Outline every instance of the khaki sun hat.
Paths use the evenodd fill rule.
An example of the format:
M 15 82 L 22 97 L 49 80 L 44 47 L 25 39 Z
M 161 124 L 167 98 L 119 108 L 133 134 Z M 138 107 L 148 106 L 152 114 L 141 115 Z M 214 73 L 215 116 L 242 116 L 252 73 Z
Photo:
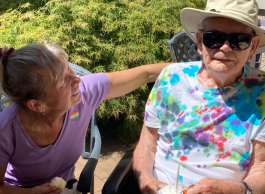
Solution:
M 192 8 L 184 8 L 181 12 L 180 17 L 183 28 L 190 37 L 196 42 L 196 30 L 201 28 L 200 23 L 205 19 L 211 17 L 223 17 L 232 19 L 251 27 L 255 30 L 256 34 L 260 36 L 261 40 L 260 47 L 265 46 L 265 28 L 263 29 L 257 26 L 258 24 L 258 11 L 259 9 L 256 0 L 208 0 L 205 10 L 196 9 Z

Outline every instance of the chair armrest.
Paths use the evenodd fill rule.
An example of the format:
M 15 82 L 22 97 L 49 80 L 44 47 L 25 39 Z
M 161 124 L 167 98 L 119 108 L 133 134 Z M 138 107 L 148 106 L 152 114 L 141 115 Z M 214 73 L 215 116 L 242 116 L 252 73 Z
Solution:
M 129 150 L 122 158 L 117 165 L 113 171 L 108 178 L 104 185 L 102 190 L 102 194 L 110 194 L 119 193 L 119 191 L 129 175 L 132 170 L 132 166 L 133 150 Z
M 87 162 L 79 178 L 79 180 L 77 186 L 77 191 L 84 193 L 89 193 L 90 191 L 91 186 L 93 183 L 94 171 L 96 167 L 98 160 L 93 158 L 90 158 Z
M 91 187 L 93 190 L 94 179 L 93 181 L 94 176 L 94 172 L 98 161 L 99 155 L 101 148 L 101 137 L 97 126 L 92 123 L 92 124 L 95 130 L 93 130 L 94 132 L 93 136 L 94 138 L 95 143 L 93 147 L 93 151 L 92 151 L 90 156 L 85 166 L 80 175 L 77 187 L 77 191 L 84 193 L 88 193 L 91 192 Z

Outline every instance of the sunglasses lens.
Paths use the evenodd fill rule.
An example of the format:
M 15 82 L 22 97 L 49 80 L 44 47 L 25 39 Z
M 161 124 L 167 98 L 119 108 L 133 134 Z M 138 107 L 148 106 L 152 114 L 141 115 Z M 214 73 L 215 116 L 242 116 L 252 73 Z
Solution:
M 251 44 L 252 40 L 252 36 L 247 34 L 230 34 L 229 37 L 229 42 L 232 49 L 237 50 L 244 50 L 248 48 Z
M 211 49 L 216 49 L 222 47 L 222 46 L 224 43 L 226 39 L 226 35 L 222 33 L 210 32 L 204 32 L 203 35 L 203 44 L 207 47 Z
M 223 46 L 224 43 L 227 39 L 229 42 L 230 47 L 234 50 L 244 50 L 250 47 L 252 40 L 252 38 L 253 36 L 249 34 L 236 33 L 232 34 L 228 34 L 216 32 L 203 32 L 203 44 L 207 47 L 211 49 L 217 49 Z

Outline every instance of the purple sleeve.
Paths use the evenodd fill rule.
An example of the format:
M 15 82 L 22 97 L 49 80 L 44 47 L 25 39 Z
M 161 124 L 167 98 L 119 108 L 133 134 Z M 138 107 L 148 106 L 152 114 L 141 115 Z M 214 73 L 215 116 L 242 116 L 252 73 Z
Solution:
M 1 134 L 0 137 L 0 166 L 2 166 L 7 165 L 12 155 L 14 148 L 13 144 L 14 143 L 10 142 L 9 136 L 8 138 L 5 134 Z
M 11 105 L 8 107 L 0 113 L 0 166 L 2 166 L 7 165 L 14 151 L 14 121 L 14 106 Z
M 0 137 L 0 166 L 2 166 L 7 165 L 12 155 L 12 153 L 14 149 L 14 148 L 13 144 L 9 141 L 8 137 L 6 137 L 1 134 Z
M 110 87 L 110 82 L 106 74 L 104 73 L 100 73 L 96 74 L 92 74 L 85 76 L 81 77 L 80 91 L 88 104 L 95 110 L 98 106 L 106 97 L 109 91 Z

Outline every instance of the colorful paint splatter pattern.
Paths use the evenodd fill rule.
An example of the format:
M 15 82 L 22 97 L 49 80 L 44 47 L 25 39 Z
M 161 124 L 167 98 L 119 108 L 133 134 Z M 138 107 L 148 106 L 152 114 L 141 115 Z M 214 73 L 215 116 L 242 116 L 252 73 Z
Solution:
M 157 80 L 146 104 L 145 122 L 148 127 L 148 123 L 155 123 L 159 129 L 160 139 L 162 147 L 161 158 L 168 162 L 172 161 L 173 158 L 183 163 L 182 167 L 186 168 L 191 164 L 199 169 L 216 168 L 221 166 L 227 163 L 231 163 L 231 168 L 235 168 L 244 174 L 247 170 L 250 162 L 252 152 L 248 137 L 260 130 L 264 130 L 260 127 L 265 114 L 264 108 L 265 94 L 264 90 L 265 80 L 265 76 L 264 72 L 245 66 L 242 78 L 237 82 L 231 86 L 222 88 L 206 88 L 197 83 L 196 75 L 203 63 L 192 63 L 174 64 L 165 68 Z M 183 181 L 186 177 L 181 175 L 179 181 Z M 199 159 L 194 162 L 194 158 Z

